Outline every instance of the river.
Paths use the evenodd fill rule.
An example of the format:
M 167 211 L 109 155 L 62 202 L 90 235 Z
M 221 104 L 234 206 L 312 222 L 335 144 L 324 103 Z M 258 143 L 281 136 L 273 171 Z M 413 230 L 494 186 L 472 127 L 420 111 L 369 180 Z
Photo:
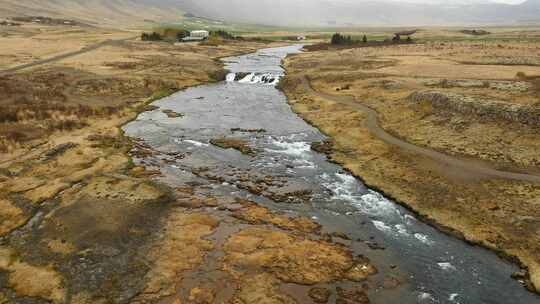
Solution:
M 226 81 L 191 88 L 155 102 L 158 109 L 140 114 L 136 120 L 125 126 L 126 134 L 148 144 L 158 154 L 136 161 L 151 167 L 158 167 L 164 175 L 161 180 L 172 185 L 195 181 L 209 185 L 213 193 L 248 198 L 272 209 L 309 217 L 323 225 L 327 231 L 341 231 L 347 234 L 354 250 L 370 258 L 381 273 L 371 280 L 383 280 L 385 273 L 393 273 L 404 283 L 394 294 L 375 289 L 370 292 L 372 303 L 468 303 L 481 304 L 540 303 L 540 297 L 528 291 L 510 275 L 519 269 L 487 250 L 447 235 L 420 221 L 410 212 L 364 185 L 339 166 L 328 161 L 325 156 L 311 150 L 310 143 L 324 140 L 325 136 L 292 112 L 285 97 L 274 85 L 284 72 L 280 65 L 286 55 L 300 51 L 301 45 L 261 50 L 252 54 L 223 59 L 230 74 Z M 235 150 L 225 150 L 210 144 L 210 140 L 224 136 L 245 139 L 258 153 L 254 156 L 244 155 Z M 278 181 L 256 193 L 246 191 L 255 179 L 268 178 Z M 182 117 L 168 117 L 162 110 L 170 110 L 185 115 Z M 194 175 L 193 171 L 204 171 L 206 176 L 212 176 L 214 181 Z M 184 154 L 183 158 L 170 159 L 171 152 Z

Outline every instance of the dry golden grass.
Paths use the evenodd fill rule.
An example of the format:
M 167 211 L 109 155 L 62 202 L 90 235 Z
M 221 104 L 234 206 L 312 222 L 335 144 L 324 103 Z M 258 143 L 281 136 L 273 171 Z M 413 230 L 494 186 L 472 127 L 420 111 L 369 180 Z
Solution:
M 86 127 L 91 120 L 102 119 L 121 113 L 123 109 L 146 98 L 155 99 L 161 97 L 155 92 L 172 92 L 185 87 L 208 81 L 218 81 L 224 79 L 225 72 L 215 58 L 253 50 L 262 45 L 254 42 L 239 43 L 235 42 L 221 43 L 217 46 L 193 44 L 174 45 L 170 43 L 155 43 L 130 40 L 109 45 L 71 57 L 11 74 L 0 75 L 1 106 L 0 117 L 0 153 L 12 152 L 36 140 L 42 140 L 53 133 L 70 131 Z M 0 28 L 0 33 L 9 31 L 8 35 L 0 36 L 0 42 L 7 47 L 0 49 L 0 69 L 9 67 L 15 64 L 28 63 L 54 55 L 79 50 L 83 47 L 109 39 L 115 39 L 136 36 L 132 33 L 89 28 L 76 28 L 53 26 L 25 25 L 14 29 Z M 3 65 L 2 58 L 9 58 Z
M 285 63 L 288 76 L 282 86 L 292 101 L 293 109 L 332 138 L 337 145 L 332 158 L 363 178 L 367 184 L 381 190 L 435 221 L 462 233 L 467 239 L 508 255 L 516 257 L 530 269 L 531 277 L 528 288 L 540 290 L 540 239 L 531 219 L 540 217 L 538 206 L 540 185 L 530 182 L 491 178 L 449 165 L 384 141 L 366 127 L 365 113 L 353 107 L 306 92 L 299 80 L 303 74 L 308 75 L 315 90 L 334 95 L 353 95 L 357 101 L 379 112 L 379 123 L 387 132 L 410 143 L 504 171 L 523 172 L 536 176 L 540 171 L 540 137 L 539 126 L 515 122 L 511 109 L 525 109 L 528 117 L 534 115 L 540 106 L 539 84 L 540 68 L 533 60 L 540 49 L 538 43 L 493 41 L 451 42 L 446 41 L 378 48 L 361 48 L 336 51 L 321 51 L 291 56 Z M 481 109 L 489 108 L 489 112 L 474 112 L 467 108 L 437 106 L 431 101 L 416 102 L 407 97 L 418 91 L 435 91 L 441 94 L 456 94 L 467 97 L 472 103 L 458 103 L 459 106 Z M 364 61 L 394 60 L 395 64 L 372 69 L 360 66 Z M 359 65 L 359 70 L 349 71 L 348 65 Z M 501 105 L 501 109 L 494 109 L 494 105 Z

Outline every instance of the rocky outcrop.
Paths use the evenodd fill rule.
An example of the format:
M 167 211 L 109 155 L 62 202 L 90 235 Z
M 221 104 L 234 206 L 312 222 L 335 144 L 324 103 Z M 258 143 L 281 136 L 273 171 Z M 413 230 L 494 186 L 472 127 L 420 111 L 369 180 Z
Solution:
M 449 92 L 427 91 L 415 92 L 408 97 L 408 100 L 415 103 L 428 102 L 436 109 L 448 110 L 458 112 L 464 114 L 472 114 L 491 119 L 503 120 L 525 124 L 533 126 L 540 126 L 540 107 L 515 104 L 503 101 L 482 98 L 474 96 L 470 96 Z
M 429 87 L 448 88 L 480 88 L 497 90 L 501 91 L 518 92 L 526 92 L 530 90 L 533 86 L 529 82 L 521 81 L 497 81 L 487 80 L 465 79 L 431 79 L 420 81 L 420 83 L 424 85 Z

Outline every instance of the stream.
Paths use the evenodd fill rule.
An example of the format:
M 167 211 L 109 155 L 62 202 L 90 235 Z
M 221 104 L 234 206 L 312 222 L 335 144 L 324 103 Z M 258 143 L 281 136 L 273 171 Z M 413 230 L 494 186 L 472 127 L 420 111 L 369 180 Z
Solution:
M 519 268 L 487 250 L 447 235 L 416 219 L 414 214 L 375 191 L 368 188 L 338 165 L 329 162 L 325 156 L 311 150 L 310 143 L 323 141 L 326 137 L 291 111 L 285 96 L 274 87 L 284 72 L 280 65 L 285 55 L 300 52 L 301 45 L 262 50 L 252 54 L 222 59 L 230 73 L 226 81 L 191 88 L 154 102 L 158 109 L 140 114 L 138 118 L 124 127 L 127 135 L 146 144 L 159 153 L 136 161 L 150 167 L 158 167 L 165 176 L 160 179 L 174 186 L 189 182 L 199 182 L 208 185 L 214 195 L 245 197 L 271 209 L 308 217 L 322 224 L 326 232 L 340 231 L 346 233 L 352 241 L 343 240 L 357 252 L 367 256 L 380 271 L 371 281 L 382 282 L 386 274 L 392 274 L 399 278 L 401 285 L 395 292 L 375 288 L 369 292 L 372 303 L 460 303 L 487 304 L 540 303 L 540 297 L 528 291 L 510 275 Z M 222 149 L 209 143 L 219 137 L 239 138 L 247 141 L 257 152 L 255 156 L 248 156 L 231 149 Z M 260 191 L 246 191 L 256 186 L 252 180 L 269 180 Z M 184 117 L 168 117 L 162 110 L 171 110 Z M 191 174 L 194 170 L 212 177 L 213 181 Z M 176 153 L 182 153 L 182 157 L 170 157 Z

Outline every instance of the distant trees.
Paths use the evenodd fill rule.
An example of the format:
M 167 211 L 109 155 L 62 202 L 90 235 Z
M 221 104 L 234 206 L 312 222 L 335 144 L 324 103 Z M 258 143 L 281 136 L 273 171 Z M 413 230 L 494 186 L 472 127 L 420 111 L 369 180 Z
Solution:
M 216 36 L 226 40 L 236 40 L 237 38 L 236 36 L 224 30 L 219 30 L 215 31 L 211 31 L 210 34 L 212 36 Z
M 331 40 L 331 44 L 336 45 L 350 44 L 352 43 L 352 39 L 351 36 L 346 36 L 339 34 L 341 33 L 336 33 L 332 36 Z
M 384 40 L 376 40 L 374 37 L 372 40 L 368 40 L 368 36 L 365 34 L 361 34 L 353 37 L 348 35 L 344 35 L 340 33 L 332 34 L 330 44 L 338 46 L 359 48 L 362 47 L 370 47 L 383 45 L 400 44 L 414 44 L 415 42 L 411 36 L 415 32 L 404 32 L 402 33 L 395 33 L 392 39 L 389 38 Z
M 141 40 L 144 41 L 159 41 L 163 40 L 162 36 L 158 33 L 154 32 L 150 33 L 146 33 L 144 31 L 141 35 Z
M 181 40 L 186 37 L 190 36 L 190 32 L 184 29 L 172 28 L 158 28 L 157 30 L 151 33 L 147 33 L 145 32 L 141 34 L 141 40 L 144 41 L 164 41 L 164 40 L 172 42 Z
M 177 41 L 181 41 L 183 38 L 188 37 L 190 36 L 190 32 L 186 30 L 181 30 L 176 33 L 176 39 Z
M 335 33 L 332 37 L 331 40 L 331 44 L 336 45 L 344 45 L 349 44 L 358 43 L 361 41 L 359 40 L 355 40 L 350 36 L 346 36 L 339 33 Z M 362 43 L 367 43 L 368 39 L 366 35 L 362 35 Z

